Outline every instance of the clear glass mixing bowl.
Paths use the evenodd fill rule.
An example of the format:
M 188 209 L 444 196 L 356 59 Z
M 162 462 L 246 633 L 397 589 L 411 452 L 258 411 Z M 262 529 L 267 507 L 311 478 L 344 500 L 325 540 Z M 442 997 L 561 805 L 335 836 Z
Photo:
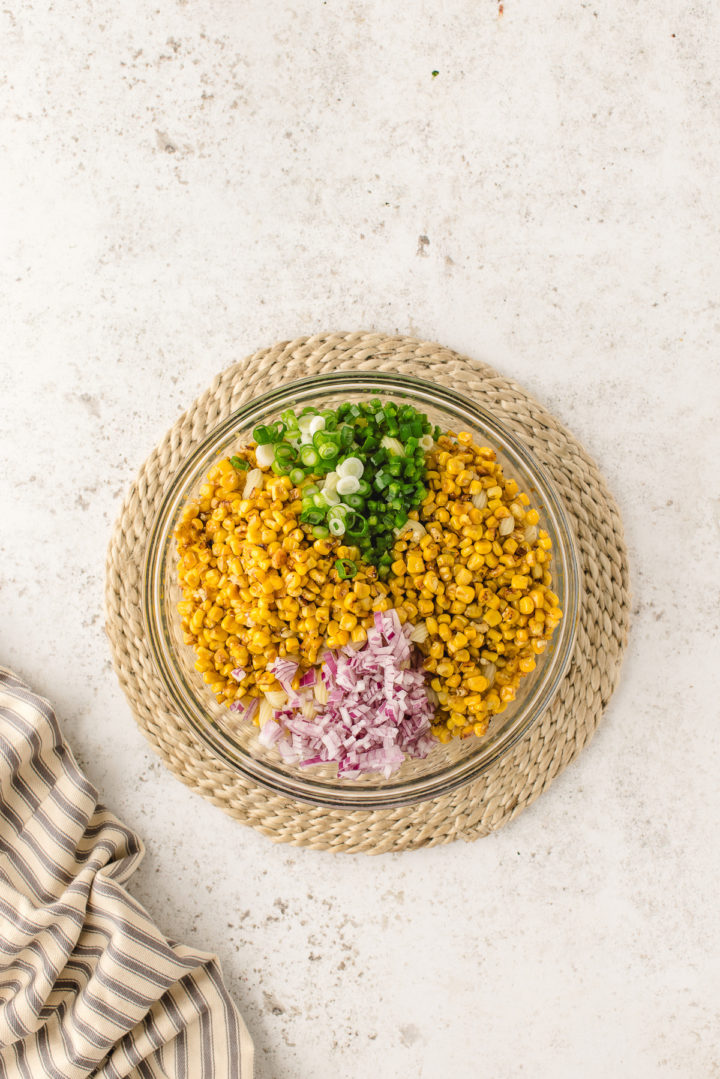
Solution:
M 283 795 L 316 805 L 353 809 L 370 809 L 408 805 L 443 795 L 472 780 L 490 767 L 520 739 L 548 706 L 569 664 L 576 635 L 579 605 L 579 571 L 574 539 L 562 504 L 544 468 L 497 417 L 454 390 L 415 378 L 379 372 L 340 373 L 313 377 L 290 383 L 247 403 L 217 426 L 187 457 L 168 486 L 150 532 L 144 571 L 144 618 L 154 662 L 177 713 L 222 761 L 250 780 Z M 177 555 L 173 535 L 186 500 L 196 493 L 211 465 L 251 439 L 252 429 L 275 420 L 284 409 L 312 404 L 320 408 L 337 407 L 342 401 L 359 401 L 373 397 L 413 405 L 446 430 L 471 430 L 478 443 L 494 447 L 506 473 L 527 492 L 553 542 L 551 572 L 564 617 L 545 653 L 539 655 L 536 669 L 521 681 L 517 699 L 502 713 L 492 718 L 486 736 L 438 744 L 425 760 L 409 760 L 389 779 L 375 775 L 355 779 L 337 778 L 335 765 L 304 768 L 284 763 L 276 750 L 261 746 L 255 726 L 238 720 L 237 714 L 219 704 L 194 667 L 195 653 L 184 644 L 176 605 L 182 597 L 177 581 Z

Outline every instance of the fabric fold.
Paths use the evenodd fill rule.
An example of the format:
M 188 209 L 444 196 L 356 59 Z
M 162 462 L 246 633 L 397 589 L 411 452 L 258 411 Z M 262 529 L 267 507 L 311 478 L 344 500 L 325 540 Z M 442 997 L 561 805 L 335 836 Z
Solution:
M 82 774 L 62 736 L 53 709 L 10 671 L 0 668 L 0 1079 L 122 1079 L 252 1079 L 253 1051 L 251 1038 L 223 983 L 219 966 L 214 956 L 168 941 L 124 886 L 144 854 L 143 842 L 98 801 L 96 790 Z

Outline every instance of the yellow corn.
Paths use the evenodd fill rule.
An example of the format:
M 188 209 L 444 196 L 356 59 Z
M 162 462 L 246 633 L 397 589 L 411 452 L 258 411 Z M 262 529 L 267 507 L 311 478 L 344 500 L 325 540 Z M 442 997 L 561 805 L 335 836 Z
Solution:
M 406 564 L 407 572 L 412 576 L 418 576 L 425 572 L 425 565 L 422 557 L 417 551 L 412 551 L 407 554 Z

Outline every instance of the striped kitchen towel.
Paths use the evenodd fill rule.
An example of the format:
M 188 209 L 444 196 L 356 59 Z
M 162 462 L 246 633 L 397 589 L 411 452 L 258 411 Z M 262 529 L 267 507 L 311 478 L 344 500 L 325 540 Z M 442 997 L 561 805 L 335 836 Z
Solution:
M 0 1078 L 5 1079 L 121 1079 L 252 1079 L 253 1051 L 251 1038 L 223 983 L 216 958 L 167 940 L 123 887 L 143 856 L 142 841 L 98 802 L 96 790 L 83 775 L 64 741 L 50 704 L 30 691 L 12 672 L 0 667 Z

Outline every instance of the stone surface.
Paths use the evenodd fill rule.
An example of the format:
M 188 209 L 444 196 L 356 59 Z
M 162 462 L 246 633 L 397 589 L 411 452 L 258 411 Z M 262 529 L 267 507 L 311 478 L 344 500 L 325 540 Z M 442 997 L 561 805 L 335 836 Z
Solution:
M 285 3 L 159 0 L 154 5 L 7 0 L 0 15 L 2 273 L 0 656 L 54 703 L 77 755 L 111 807 L 143 834 L 149 852 L 131 887 L 169 935 L 215 951 L 256 1042 L 258 1079 L 400 1079 L 705 1077 L 720 1074 L 717 1051 L 718 686 L 718 329 L 719 18 L 715 5 L 674 0 L 526 4 L 485 0 L 390 5 L 382 0 Z M 634 625 L 621 685 L 593 742 L 533 807 L 504 831 L 476 843 L 389 857 L 338 857 L 275 846 L 188 791 L 161 766 L 137 730 L 111 670 L 103 628 L 103 568 L 106 546 L 123 492 L 152 446 L 219 369 L 262 345 L 309 331 L 358 328 L 415 334 L 485 359 L 523 384 L 565 421 L 602 465 L 624 513 L 632 563 Z

